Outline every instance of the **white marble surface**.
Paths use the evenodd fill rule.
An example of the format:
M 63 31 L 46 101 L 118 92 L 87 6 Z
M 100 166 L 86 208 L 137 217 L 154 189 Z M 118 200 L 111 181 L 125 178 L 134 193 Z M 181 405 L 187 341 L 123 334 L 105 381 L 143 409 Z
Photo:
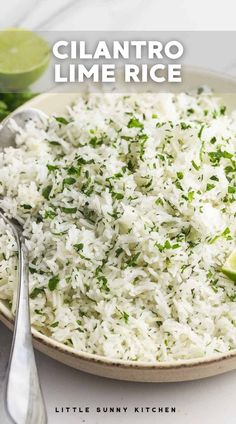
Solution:
M 213 0 L 180 0 L 182 1 L 170 0 L 161 1 L 155 0 L 86 0 L 9 0 L 4 2 L 4 6 L 1 10 L 0 19 L 0 27 L 18 24 L 24 25 L 30 28 L 44 30 L 204 30 L 235 30 L 235 11 L 236 7 L 235 0 L 225 0 L 221 2 Z
M 41 354 L 36 353 L 37 361 L 49 417 L 49 424 L 77 424 L 81 423 L 92 424 L 116 424 L 120 423 L 152 424 L 156 423 L 165 424 L 198 424 L 202 423 L 213 424 L 234 424 L 236 419 L 235 404 L 236 371 L 220 376 L 200 381 L 174 384 L 138 384 L 108 380 L 84 374 L 57 363 Z M 39 30 L 178 30 L 235 30 L 236 0 L 226 0 L 219 2 L 212 0 L 166 0 L 162 2 L 155 0 L 93 0 L 6 0 L 0 15 L 0 29 L 16 25 Z M 150 406 L 176 406 L 176 414 L 134 414 L 132 408 L 137 405 Z M 128 406 L 128 413 L 121 415 L 103 414 L 96 414 L 93 409 L 99 406 Z M 0 354 L 5 351 L 4 355 L 0 357 L 1 362 L 7 358 L 7 348 L 11 339 L 9 331 L 0 323 Z M 90 414 L 81 413 L 55 414 L 55 406 L 75 406 L 83 408 L 90 406 L 91 410 Z M 219 59 L 221 69 L 233 74 L 236 68 L 233 56 L 227 60 Z

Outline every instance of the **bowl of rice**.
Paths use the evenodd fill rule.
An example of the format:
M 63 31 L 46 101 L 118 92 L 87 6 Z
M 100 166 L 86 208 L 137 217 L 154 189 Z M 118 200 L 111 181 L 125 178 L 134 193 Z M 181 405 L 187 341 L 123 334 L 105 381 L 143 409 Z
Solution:
M 50 115 L 39 128 L 30 120 L 24 129 L 17 128 L 13 118 L 11 125 L 17 130 L 16 147 L 5 148 L 0 154 L 0 206 L 23 224 L 30 262 L 30 299 L 32 330 L 35 347 L 55 359 L 75 368 L 98 375 L 125 380 L 154 382 L 190 380 L 218 374 L 236 368 L 236 290 L 233 282 L 222 273 L 222 267 L 235 247 L 236 221 L 236 159 L 235 154 L 236 114 L 233 110 L 236 84 L 233 80 L 205 71 L 188 70 L 188 84 L 181 93 L 48 93 L 36 97 L 22 107 L 35 107 Z M 12 329 L 16 305 L 17 275 L 17 246 L 10 229 L 0 220 L 0 319 Z M 202 88 L 202 81 L 213 90 Z

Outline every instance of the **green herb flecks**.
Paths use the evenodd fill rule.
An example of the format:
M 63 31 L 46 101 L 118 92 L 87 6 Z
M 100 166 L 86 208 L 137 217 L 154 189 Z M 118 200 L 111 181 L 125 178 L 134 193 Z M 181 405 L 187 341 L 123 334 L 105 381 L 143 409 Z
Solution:
M 39 294 L 44 292 L 44 289 L 42 288 L 36 288 L 38 287 L 34 288 L 32 292 L 30 294 L 30 299 L 35 299 Z
M 48 286 L 48 287 L 50 291 L 54 291 L 56 288 L 59 282 L 60 281 L 59 276 L 53 276 L 53 277 L 49 279 Z
M 218 234 L 212 238 L 208 240 L 208 243 L 211 244 L 215 243 L 216 241 L 222 237 L 226 238 L 226 240 L 232 240 L 232 238 L 230 234 L 230 230 L 227 226 L 224 231 L 219 234 Z
M 132 117 L 128 123 L 127 127 L 130 128 L 142 128 L 144 127 L 143 123 L 140 122 L 139 119 L 135 118 L 137 117 Z
M 82 243 L 78 243 L 80 244 L 75 244 L 74 247 L 76 251 L 77 252 L 81 252 L 79 251 L 83 250 L 84 244 Z
M 70 207 L 72 208 L 68 207 L 60 207 L 60 209 L 63 213 L 68 214 L 75 214 L 77 211 L 77 207 Z
M 68 125 L 69 123 L 69 122 L 66 118 L 62 117 L 55 117 L 55 120 L 60 124 L 64 125 Z
M 19 205 L 24 209 L 27 210 L 31 210 L 32 208 L 32 206 L 28 204 L 21 204 L 23 205 Z
M 110 289 L 108 285 L 108 281 L 106 277 L 103 274 L 101 277 L 101 275 L 97 277 L 100 287 L 101 290 L 107 293 L 110 292 Z
M 43 197 L 47 200 L 49 200 L 50 194 L 52 190 L 52 185 L 49 185 L 43 189 L 42 193 Z

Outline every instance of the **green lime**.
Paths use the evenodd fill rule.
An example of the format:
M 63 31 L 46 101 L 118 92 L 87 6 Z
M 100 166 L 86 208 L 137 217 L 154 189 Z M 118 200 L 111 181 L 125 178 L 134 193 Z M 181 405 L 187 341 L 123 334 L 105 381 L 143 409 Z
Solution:
M 226 262 L 222 268 L 222 272 L 230 279 L 235 282 L 236 282 L 236 248 L 229 257 Z
M 2 89 L 13 90 L 22 90 L 28 87 L 40 77 L 48 65 L 50 56 L 50 49 L 47 42 L 37 34 L 29 30 L 17 29 L 12 28 L 0 32 L 0 85 Z

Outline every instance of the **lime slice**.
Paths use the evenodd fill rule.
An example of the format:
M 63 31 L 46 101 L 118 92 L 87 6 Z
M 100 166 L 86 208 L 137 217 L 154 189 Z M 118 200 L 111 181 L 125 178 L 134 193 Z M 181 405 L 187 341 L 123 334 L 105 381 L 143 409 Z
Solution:
M 236 282 L 236 248 L 229 257 L 226 262 L 222 268 L 222 272 L 230 279 L 235 282 Z
M 40 77 L 48 65 L 50 56 L 50 49 L 47 42 L 35 33 L 27 30 L 18 29 L 9 29 L 0 32 L 0 85 L 2 89 L 9 90 L 22 90 L 28 87 Z

